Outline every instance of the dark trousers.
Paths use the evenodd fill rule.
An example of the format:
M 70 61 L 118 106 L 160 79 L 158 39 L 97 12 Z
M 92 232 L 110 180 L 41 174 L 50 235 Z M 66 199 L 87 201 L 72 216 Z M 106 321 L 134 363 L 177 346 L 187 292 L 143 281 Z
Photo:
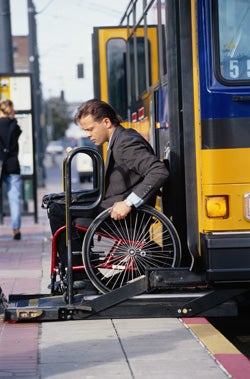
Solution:
M 82 246 L 85 233 L 86 232 L 76 229 L 75 224 L 83 226 L 87 228 L 90 224 L 94 217 L 94 213 L 91 218 L 74 218 L 71 227 L 71 239 L 72 261 L 72 266 L 79 266 L 83 265 L 82 258 Z M 54 235 L 57 230 L 66 224 L 65 209 L 65 205 L 61 204 L 55 202 L 50 204 L 48 211 L 48 216 L 52 233 Z M 64 267 L 67 267 L 67 256 L 68 252 L 66 237 L 66 231 L 64 230 L 58 235 L 57 240 L 57 249 L 60 261 Z M 74 272 L 73 277 L 74 280 L 81 280 L 84 276 L 84 269 L 82 272 L 78 270 Z M 74 254 L 74 252 L 79 252 L 79 254 Z

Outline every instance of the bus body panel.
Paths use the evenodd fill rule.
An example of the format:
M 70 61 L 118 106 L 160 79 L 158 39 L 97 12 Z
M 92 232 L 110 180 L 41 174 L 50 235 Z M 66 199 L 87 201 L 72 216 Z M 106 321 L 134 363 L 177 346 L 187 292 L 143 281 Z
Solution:
M 250 206 L 250 173 L 248 168 L 250 157 L 250 56 L 237 51 L 242 41 L 242 47 L 246 46 L 245 37 L 249 37 L 248 28 L 243 28 L 249 18 L 250 0 L 194 0 L 164 1 L 152 3 L 141 18 L 137 15 L 138 24 L 133 24 L 133 12 L 136 8 L 137 1 L 126 10 L 128 17 L 122 17 L 130 22 L 115 28 L 95 28 L 95 54 L 100 62 L 95 72 L 100 83 L 100 90 L 94 95 L 112 104 L 116 109 L 115 96 L 110 96 L 110 88 L 120 87 L 117 78 L 112 81 L 109 75 L 107 45 L 110 39 L 122 38 L 127 42 L 124 54 L 124 77 L 127 93 L 125 126 L 135 128 L 151 143 L 157 155 L 165 161 L 170 171 L 170 176 L 163 188 L 163 195 L 160 201 L 163 211 L 173 222 L 180 236 L 185 259 L 182 264 L 206 273 L 209 281 L 229 281 L 248 280 L 250 276 Z M 140 54 L 136 63 L 130 49 L 135 46 L 133 32 L 139 39 L 146 36 L 150 42 L 148 56 L 145 51 L 145 62 Z M 148 67 L 150 74 L 150 82 L 145 90 L 137 94 L 140 85 L 136 87 L 138 75 Z M 157 20 L 154 25 L 148 21 L 151 12 Z M 226 31 L 231 24 L 236 32 Z M 233 11 L 238 11 L 239 19 L 235 18 Z M 164 72 L 164 61 L 167 67 Z
M 245 100 L 250 96 L 249 80 L 239 85 L 239 81 L 229 80 L 222 80 L 218 73 L 223 67 L 223 61 L 219 61 L 218 57 L 221 51 L 234 66 L 238 59 L 232 49 L 232 42 L 230 33 L 223 35 L 221 30 L 226 27 L 230 17 L 229 11 L 238 4 L 239 15 L 247 2 L 206 1 L 197 1 L 197 16 L 198 32 L 200 103 L 201 151 L 200 158 L 201 164 L 200 177 L 196 179 L 200 184 L 201 202 L 199 230 L 203 244 L 203 254 L 206 258 L 206 268 L 209 280 L 248 280 L 250 273 L 250 249 L 248 248 L 250 240 L 250 221 L 247 217 L 245 196 L 250 190 L 250 175 L 248 167 L 250 156 L 250 106 Z M 219 43 L 221 37 L 225 38 L 225 44 L 224 53 Z M 223 21 L 224 25 L 220 26 L 220 17 Z M 225 49 L 231 50 L 229 55 Z

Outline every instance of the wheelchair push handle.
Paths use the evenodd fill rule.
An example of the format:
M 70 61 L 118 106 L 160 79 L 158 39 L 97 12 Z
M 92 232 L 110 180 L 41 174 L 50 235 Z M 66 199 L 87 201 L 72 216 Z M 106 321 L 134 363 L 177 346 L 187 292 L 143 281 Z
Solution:
M 66 204 L 68 208 L 72 207 L 77 208 L 78 206 L 73 203 L 72 178 L 72 161 L 75 156 L 82 153 L 86 154 L 92 159 L 93 165 L 93 181 L 94 187 L 97 191 L 97 195 L 96 200 L 89 204 L 81 204 L 80 208 L 83 210 L 91 210 L 95 208 L 99 205 L 101 201 L 103 196 L 104 186 L 104 166 L 103 159 L 100 153 L 96 150 L 92 148 L 88 147 L 79 147 L 71 150 L 66 156 L 63 161 L 63 187 L 65 192 Z M 86 190 L 86 194 L 89 192 Z M 88 191 L 91 192 L 91 190 Z

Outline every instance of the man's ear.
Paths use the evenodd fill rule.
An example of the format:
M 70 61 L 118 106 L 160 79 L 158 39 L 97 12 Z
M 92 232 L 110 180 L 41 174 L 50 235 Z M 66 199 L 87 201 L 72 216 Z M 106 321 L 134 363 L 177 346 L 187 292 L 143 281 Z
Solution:
M 103 120 L 103 122 L 105 125 L 107 129 L 108 129 L 112 128 L 112 124 L 109 118 L 107 117 L 106 116 Z

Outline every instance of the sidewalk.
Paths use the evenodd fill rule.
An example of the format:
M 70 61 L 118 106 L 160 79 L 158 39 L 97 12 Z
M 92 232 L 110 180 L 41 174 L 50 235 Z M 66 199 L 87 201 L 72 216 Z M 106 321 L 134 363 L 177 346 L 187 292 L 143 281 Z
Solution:
M 78 379 L 111 379 L 115 378 L 128 379 L 183 379 L 187 378 L 200 379 L 221 379 L 229 377 L 210 353 L 196 338 L 189 327 L 180 320 L 172 318 L 152 318 L 148 319 L 119 319 L 67 321 L 36 323 L 14 323 L 0 322 L 0 378 L 39 379 L 51 378 L 56 379 L 68 379 L 73 377 Z M 50 229 L 46 211 L 40 208 L 42 196 L 47 193 L 61 191 L 60 183 L 53 182 L 44 189 L 39 189 L 38 194 L 39 224 L 35 224 L 32 217 L 23 217 L 22 232 L 22 241 L 12 241 L 9 219 L 5 219 L 5 224 L 0 227 L 0 285 L 7 296 L 11 293 L 49 293 L 47 286 L 50 280 Z M 211 335 L 218 351 L 222 345 L 216 338 L 216 329 L 209 329 L 205 319 L 193 319 L 191 323 L 199 324 L 202 329 L 205 323 L 205 336 Z M 230 348 L 226 345 L 231 358 L 239 354 L 230 343 Z M 244 359 L 240 362 L 243 370 L 246 363 Z
M 49 267 L 51 243 L 50 239 L 51 233 L 46 210 L 41 209 L 41 200 L 43 195 L 47 193 L 61 191 L 61 183 L 52 182 L 52 188 L 50 183 L 44 188 L 39 189 L 37 194 L 38 204 L 38 223 L 36 224 L 33 216 L 26 216 L 22 217 L 22 239 L 18 241 L 12 239 L 12 233 L 10 217 L 4 217 L 4 224 L 0 226 L 0 285 L 7 299 L 10 294 L 18 294 L 23 293 L 28 294 L 44 292 L 49 293 L 47 286 L 50 280 L 49 278 L 50 274 Z M 0 378 L 40 378 L 38 371 L 39 347 L 39 334 L 42 327 L 38 324 L 13 324 L 0 321 Z M 43 261 L 47 262 L 45 266 L 47 272 L 43 272 Z

